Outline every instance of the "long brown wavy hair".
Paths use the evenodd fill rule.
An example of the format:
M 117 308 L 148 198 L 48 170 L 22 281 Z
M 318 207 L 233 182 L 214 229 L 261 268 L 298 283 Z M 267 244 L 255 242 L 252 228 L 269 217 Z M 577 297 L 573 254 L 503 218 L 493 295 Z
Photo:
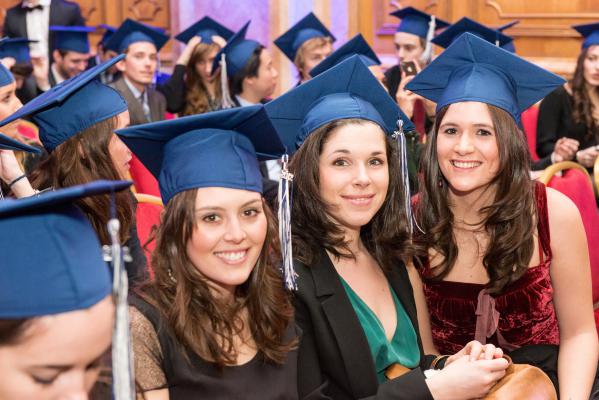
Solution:
M 195 48 L 186 67 L 186 103 L 182 115 L 193 115 L 213 111 L 210 104 L 210 95 L 200 76 L 196 70 L 196 64 L 209 54 L 212 51 L 221 47 L 214 43 L 209 44 L 203 43 L 199 43 Z M 220 70 L 215 75 L 215 95 L 213 102 L 220 104 L 222 96 L 220 81 Z
M 594 105 L 591 100 L 586 85 L 586 81 L 584 77 L 584 63 L 588 53 L 588 48 L 584 48 L 581 52 L 578 57 L 574 74 L 569 83 L 572 90 L 573 104 L 573 120 L 577 123 L 583 124 L 587 127 L 586 138 L 590 139 L 599 135 L 599 127 L 593 116 L 593 111 L 598 105 Z M 599 87 L 592 89 L 599 93 Z
M 291 213 L 294 256 L 305 265 L 312 265 L 317 261 L 322 248 L 337 257 L 354 258 L 348 244 L 345 240 L 342 227 L 332 219 L 327 211 L 330 207 L 323 199 L 320 193 L 319 164 L 320 155 L 325 144 L 335 130 L 346 125 L 373 123 L 362 119 L 340 119 L 324 125 L 311 133 L 292 158 L 288 169 L 294 174 L 293 195 L 293 204 Z M 410 257 L 410 238 L 407 230 L 408 222 L 403 208 L 402 181 L 399 173 L 397 149 L 394 141 L 386 136 L 386 152 L 389 171 L 389 185 L 386 197 L 381 207 L 368 224 L 362 227 L 360 234 L 363 242 L 369 252 L 384 270 L 392 268 L 399 258 L 405 261 Z
M 33 187 L 40 190 L 51 187 L 56 189 L 69 187 L 102 179 L 107 180 L 117 180 L 122 179 L 112 161 L 109 150 L 109 144 L 117 123 L 117 116 L 97 123 L 73 136 L 55 148 L 30 174 L 30 180 Z M 110 218 L 111 202 L 111 194 L 102 194 L 83 198 L 76 201 L 76 205 L 87 215 L 102 244 L 110 244 L 110 240 L 106 226 Z M 127 242 L 133 217 L 132 198 L 131 193 L 125 190 L 115 193 L 116 207 L 116 215 L 121 225 L 120 233 L 122 243 Z
M 489 188 L 496 191 L 493 202 L 479 211 L 485 216 L 481 222 L 489 239 L 483 260 L 483 264 L 490 278 L 489 289 L 490 293 L 499 293 L 509 284 L 517 280 L 526 272 L 534 250 L 534 234 L 536 226 L 536 206 L 534 190 L 535 183 L 529 177 L 530 155 L 524 135 L 518 128 L 513 118 L 505 111 L 492 105 L 488 106 L 495 131 L 499 154 L 499 169 Z M 445 106 L 437 114 L 432 137 L 427 142 L 421 163 L 420 186 L 420 196 L 416 206 L 415 213 L 418 225 L 425 233 L 415 234 L 414 243 L 420 265 L 425 265 L 431 248 L 443 257 L 442 263 L 423 271 L 426 279 L 441 280 L 448 275 L 455 264 L 459 251 L 454 234 L 454 217 L 450 203 L 448 184 L 441 171 L 437 157 L 437 139 L 439 127 L 449 106 Z
M 265 242 L 256 265 L 245 283 L 237 287 L 233 301 L 224 302 L 213 295 L 208 282 L 191 262 L 187 254 L 186 247 L 191 238 L 196 225 L 195 209 L 197 188 L 176 194 L 165 207 L 156 236 L 156 247 L 151 258 L 156 279 L 142 286 L 137 293 L 160 311 L 181 344 L 205 360 L 221 367 L 234 364 L 238 355 L 232 342 L 242 329 L 241 311 L 247 309 L 249 315 L 248 322 L 251 333 L 261 357 L 266 361 L 282 365 L 288 352 L 296 346 L 297 340 L 284 343 L 284 335 L 293 317 L 293 309 L 279 272 L 278 246 L 274 217 L 263 200 L 263 205 L 268 224 Z

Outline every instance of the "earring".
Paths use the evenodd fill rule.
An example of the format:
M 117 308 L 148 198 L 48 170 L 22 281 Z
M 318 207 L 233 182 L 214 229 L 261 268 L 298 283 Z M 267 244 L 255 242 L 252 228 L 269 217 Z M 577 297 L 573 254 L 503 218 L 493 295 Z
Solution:
M 443 178 L 439 178 L 438 181 L 438 187 L 441 188 L 445 185 L 444 184 Z
M 177 282 L 174 276 L 173 275 L 172 269 L 170 267 L 167 269 L 167 273 L 170 279 L 173 283 L 176 283 Z

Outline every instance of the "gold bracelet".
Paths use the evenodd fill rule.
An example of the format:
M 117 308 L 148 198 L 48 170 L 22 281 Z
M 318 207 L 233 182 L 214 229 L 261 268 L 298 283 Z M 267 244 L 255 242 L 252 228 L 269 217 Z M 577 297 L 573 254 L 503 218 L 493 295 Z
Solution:
M 443 360 L 445 360 L 451 356 L 447 355 L 439 355 L 433 360 L 430 366 L 430 369 L 437 369 L 437 365 Z

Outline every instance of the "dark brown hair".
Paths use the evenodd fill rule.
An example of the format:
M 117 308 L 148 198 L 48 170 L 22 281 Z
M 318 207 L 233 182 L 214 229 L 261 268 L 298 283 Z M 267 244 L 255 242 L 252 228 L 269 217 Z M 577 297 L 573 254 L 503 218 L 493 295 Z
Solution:
M 230 86 L 230 91 L 232 95 L 238 95 L 243 92 L 243 83 L 244 79 L 253 77 L 257 77 L 260 65 L 260 56 L 262 52 L 265 48 L 263 45 L 258 45 L 254 50 L 248 61 L 246 63 L 244 67 L 235 74 L 229 78 Z
M 298 260 L 307 265 L 311 265 L 318 261 L 318 256 L 322 247 L 336 257 L 354 257 L 344 237 L 342 227 L 331 219 L 327 211 L 330 207 L 322 198 L 320 194 L 319 161 L 324 145 L 337 128 L 353 124 L 366 124 L 371 122 L 360 119 L 341 119 L 326 124 L 312 132 L 291 159 L 289 170 L 294 174 L 293 195 L 293 204 L 291 213 L 293 242 L 293 251 Z M 386 151 L 389 173 L 389 185 L 386 197 L 381 207 L 368 224 L 362 227 L 360 234 L 364 245 L 383 269 L 390 269 L 398 259 L 409 259 L 409 237 L 407 229 L 407 221 L 403 207 L 402 183 L 399 172 L 396 143 L 386 136 Z
M 588 48 L 584 48 L 579 55 L 573 77 L 569 83 L 572 90 L 573 104 L 573 120 L 577 123 L 585 125 L 587 129 L 586 136 L 588 140 L 599 135 L 599 128 L 593 116 L 593 111 L 597 105 L 594 105 L 591 100 L 586 85 L 586 81 L 584 77 L 584 63 L 588 53 Z M 599 88 L 596 87 L 592 89 L 599 93 Z
M 196 70 L 196 64 L 209 54 L 212 50 L 220 48 L 217 44 L 213 43 L 209 44 L 203 43 L 199 43 L 195 48 L 186 67 L 186 103 L 182 115 L 193 115 L 213 111 L 210 102 L 210 95 L 200 76 Z M 219 81 L 220 75 L 220 70 L 216 73 L 215 80 L 215 98 L 211 100 L 218 104 L 221 102 L 221 86 Z
M 0 319 L 0 346 L 5 345 L 10 345 L 17 344 L 22 338 L 24 333 L 30 326 L 33 320 L 34 319 L 28 318 L 22 319 Z
M 100 122 L 80 132 L 55 148 L 37 167 L 29 176 L 33 187 L 41 190 L 51 187 L 58 189 L 91 182 L 98 179 L 113 180 L 122 179 L 115 167 L 109 154 L 109 144 L 116 126 L 116 116 Z M 76 205 L 87 215 L 102 244 L 111 244 L 106 227 L 107 223 L 110 218 L 111 202 L 111 194 L 102 194 L 83 198 L 76 201 Z M 131 193 L 127 190 L 115 193 L 116 205 L 116 215 L 121 225 L 120 231 L 122 244 L 128 239 L 133 216 Z
M 492 105 L 488 106 L 495 131 L 499 154 L 499 168 L 497 174 L 489 186 L 496 190 L 493 202 L 479 211 L 485 216 L 481 222 L 489 238 L 483 261 L 490 279 L 489 286 L 491 293 L 499 293 L 507 285 L 518 279 L 524 274 L 533 255 L 536 207 L 534 196 L 534 183 L 529 176 L 530 156 L 524 135 L 518 128 L 513 118 L 505 111 Z M 420 186 L 421 190 L 415 213 L 419 226 L 425 233 L 415 235 L 414 244 L 420 261 L 428 258 L 428 253 L 431 248 L 444 257 L 441 263 L 424 271 L 426 279 L 440 280 L 447 276 L 455 264 L 459 249 L 456 243 L 454 233 L 454 216 L 450 205 L 448 184 L 441 171 L 437 157 L 437 139 L 439 127 L 449 107 L 447 105 L 438 112 L 431 138 L 427 142 L 421 163 Z
M 188 257 L 186 247 L 192 236 L 196 223 L 195 205 L 198 191 L 194 189 L 176 194 L 166 205 L 156 236 L 156 247 L 151 258 L 156 280 L 142 286 L 138 292 L 141 297 L 158 309 L 174 332 L 179 342 L 203 359 L 221 366 L 234 364 L 237 354 L 233 346 L 233 339 L 243 327 L 239 312 L 246 308 L 249 315 L 248 322 L 251 333 L 261 356 L 267 361 L 279 364 L 284 362 L 287 352 L 296 346 L 296 340 L 284 344 L 284 335 L 293 317 L 293 309 L 278 270 L 276 231 L 273 217 L 264 200 L 263 204 L 268 224 L 266 238 L 259 258 L 248 280 L 237 288 L 233 301 L 223 302 L 213 295 L 208 282 L 197 270 Z

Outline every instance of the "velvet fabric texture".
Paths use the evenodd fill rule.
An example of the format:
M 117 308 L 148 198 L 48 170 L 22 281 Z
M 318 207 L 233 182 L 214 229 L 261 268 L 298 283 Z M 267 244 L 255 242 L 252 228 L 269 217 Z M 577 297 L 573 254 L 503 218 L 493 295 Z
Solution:
M 486 292 L 486 285 L 447 281 L 424 281 L 424 291 L 430 315 L 432 332 L 434 343 L 441 354 L 454 354 L 475 337 L 486 337 L 486 343 L 491 343 L 509 350 L 532 344 L 559 344 L 559 329 L 553 301 L 553 289 L 551 284 L 550 271 L 551 254 L 546 192 L 543 183 L 537 183 L 535 193 L 538 215 L 538 223 L 540 264 L 529 268 L 521 278 L 509 285 L 498 296 L 489 296 Z M 479 298 L 486 298 L 485 306 L 478 307 Z

